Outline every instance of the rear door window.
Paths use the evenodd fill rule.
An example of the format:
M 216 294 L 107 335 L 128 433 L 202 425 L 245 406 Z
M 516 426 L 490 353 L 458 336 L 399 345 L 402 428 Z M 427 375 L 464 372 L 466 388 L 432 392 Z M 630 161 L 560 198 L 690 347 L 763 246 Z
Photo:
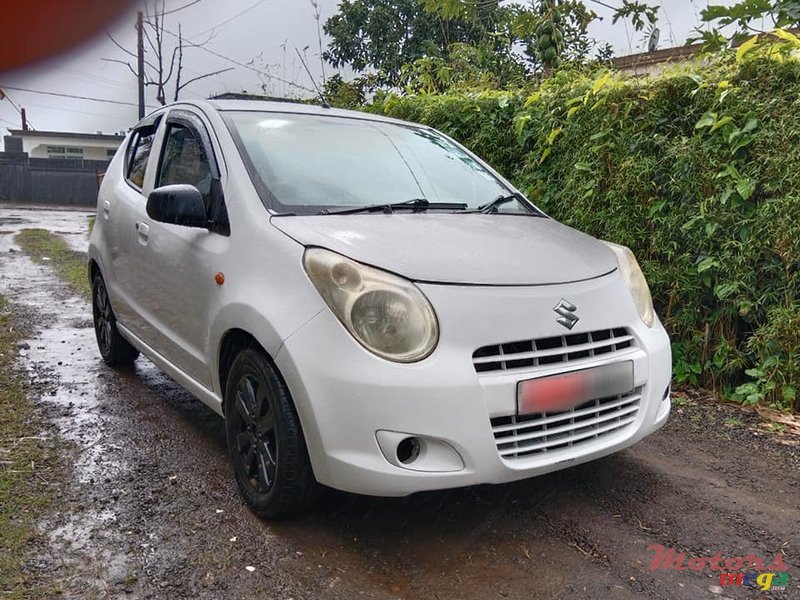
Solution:
M 147 164 L 155 135 L 155 127 L 149 127 L 135 132 L 129 147 L 129 155 L 127 175 L 126 180 L 139 189 L 143 187 Z
M 128 183 L 140 191 L 144 184 L 148 162 L 157 130 L 163 115 L 159 113 L 147 117 L 137 124 L 131 137 L 126 151 L 125 162 L 125 177 Z

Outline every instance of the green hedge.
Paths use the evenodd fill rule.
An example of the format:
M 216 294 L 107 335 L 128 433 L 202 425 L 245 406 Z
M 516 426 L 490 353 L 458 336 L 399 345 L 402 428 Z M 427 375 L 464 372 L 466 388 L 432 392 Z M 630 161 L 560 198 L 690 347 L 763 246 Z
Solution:
M 798 408 L 796 388 L 800 377 L 800 320 L 798 260 L 800 245 L 800 64 L 794 61 L 755 60 L 739 65 L 732 58 L 711 66 L 694 65 L 656 77 L 638 79 L 607 72 L 592 75 L 564 71 L 534 90 L 387 97 L 367 109 L 399 118 L 424 123 L 450 134 L 490 162 L 551 216 L 596 236 L 632 247 L 647 275 L 658 312 L 673 339 L 675 380 L 704 384 L 743 402 Z

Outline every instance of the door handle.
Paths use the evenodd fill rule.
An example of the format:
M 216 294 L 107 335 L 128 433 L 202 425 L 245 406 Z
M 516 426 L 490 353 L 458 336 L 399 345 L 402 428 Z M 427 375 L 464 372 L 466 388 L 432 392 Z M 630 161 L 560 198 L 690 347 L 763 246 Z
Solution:
M 149 227 L 146 223 L 142 222 L 135 222 L 135 229 L 142 241 L 148 240 L 149 232 Z
M 110 214 L 111 205 L 111 201 L 105 200 L 102 204 L 102 211 L 105 218 L 108 218 Z

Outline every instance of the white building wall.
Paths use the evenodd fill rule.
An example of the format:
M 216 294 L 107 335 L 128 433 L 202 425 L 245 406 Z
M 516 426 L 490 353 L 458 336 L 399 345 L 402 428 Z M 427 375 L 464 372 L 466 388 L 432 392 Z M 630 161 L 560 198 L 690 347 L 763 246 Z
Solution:
M 35 137 L 23 137 L 23 151 L 28 153 L 31 158 L 49 158 L 52 154 L 48 151 L 48 147 L 63 147 L 64 149 L 75 148 L 83 151 L 75 153 L 65 152 L 65 156 L 71 158 L 81 158 L 88 160 L 106 161 L 111 159 L 107 151 L 116 151 L 122 141 L 110 140 L 83 139 L 71 137 L 50 136 L 46 137 L 37 136 Z

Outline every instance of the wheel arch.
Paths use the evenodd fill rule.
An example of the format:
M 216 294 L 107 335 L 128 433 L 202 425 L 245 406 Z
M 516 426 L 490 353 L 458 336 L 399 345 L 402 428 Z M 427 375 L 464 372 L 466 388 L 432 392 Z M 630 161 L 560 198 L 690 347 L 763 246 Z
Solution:
M 220 414 L 225 415 L 225 389 L 228 383 L 227 379 L 234 360 L 240 351 L 249 348 L 257 350 L 268 360 L 276 375 L 288 392 L 290 401 L 297 416 L 306 447 L 311 459 L 312 468 L 316 474 L 319 467 L 315 460 L 316 453 L 314 453 L 309 445 L 319 438 L 316 425 L 313 421 L 309 422 L 309 416 L 307 411 L 298 406 L 295 397 L 290 386 L 270 352 L 258 340 L 253 334 L 240 327 L 233 327 L 225 332 L 220 340 L 218 351 L 216 356 L 217 362 L 215 372 L 220 388 Z M 313 435 L 309 441 L 309 430 Z
M 271 320 L 267 319 L 257 307 L 249 303 L 235 302 L 224 306 L 212 320 L 209 333 L 210 338 L 209 351 L 211 358 L 210 368 L 213 388 L 224 401 L 226 372 L 236 354 L 232 349 L 250 346 L 260 349 L 274 365 L 274 360 L 285 336 L 291 332 L 280 332 Z
M 96 274 L 102 272 L 98 263 L 94 258 L 90 258 L 87 265 L 87 270 L 90 283 L 93 281 Z
M 221 400 L 224 412 L 225 393 L 229 371 L 237 354 L 244 349 L 251 348 L 258 350 L 268 359 L 280 377 L 280 373 L 275 364 L 273 358 L 263 345 L 259 343 L 255 336 L 242 328 L 235 327 L 228 330 L 224 333 L 220 341 L 217 356 L 217 362 L 216 373 L 218 377 Z

